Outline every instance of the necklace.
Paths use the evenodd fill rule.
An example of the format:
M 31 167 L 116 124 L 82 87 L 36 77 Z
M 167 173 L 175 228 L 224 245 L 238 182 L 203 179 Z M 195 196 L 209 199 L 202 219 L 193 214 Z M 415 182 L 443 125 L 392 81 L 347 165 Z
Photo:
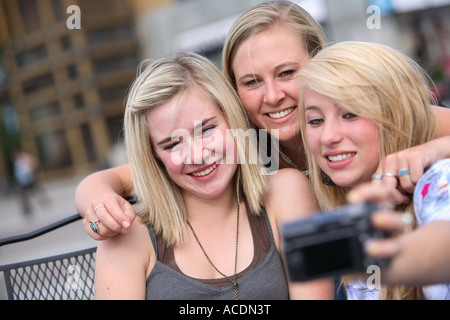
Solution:
M 300 170 L 299 168 L 288 155 L 285 154 L 277 144 L 274 144 L 274 145 L 276 149 L 279 153 L 284 161 L 289 165 L 298 170 Z M 302 170 L 302 173 L 306 175 L 307 176 L 309 176 L 309 171 L 307 170 Z
M 239 295 L 237 279 L 237 266 L 238 246 L 239 224 L 239 218 L 240 204 L 238 199 L 237 214 L 237 224 L 236 239 L 235 260 L 235 266 L 234 275 L 233 279 L 232 279 L 220 271 L 213 263 L 207 254 L 199 240 L 193 228 L 189 222 L 188 220 L 187 223 L 191 230 L 196 240 L 203 252 L 205 256 L 214 269 L 220 274 L 224 277 L 233 285 L 233 289 L 235 298 L 235 300 L 239 300 Z

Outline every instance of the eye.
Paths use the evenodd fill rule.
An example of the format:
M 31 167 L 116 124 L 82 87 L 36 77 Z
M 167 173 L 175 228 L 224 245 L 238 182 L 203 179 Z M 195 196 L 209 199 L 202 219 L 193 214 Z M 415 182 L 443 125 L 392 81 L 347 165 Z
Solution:
M 296 72 L 297 71 L 293 69 L 291 70 L 287 70 L 280 73 L 279 76 L 281 78 L 288 78 L 295 74 Z
M 178 149 L 181 145 L 183 141 L 183 139 L 181 138 L 177 141 L 173 141 L 173 142 L 168 144 L 165 146 L 164 146 L 163 150 L 173 151 Z
M 202 134 L 207 135 L 207 134 L 211 134 L 216 127 L 215 125 L 210 125 L 212 126 L 209 126 L 205 128 L 202 130 Z
M 262 82 L 261 81 L 261 80 L 255 78 L 253 79 L 248 81 L 244 83 L 244 86 L 248 87 L 252 87 L 257 85 Z
M 164 147 L 164 150 L 169 150 L 169 151 L 174 149 L 180 142 L 177 142 L 170 144 Z
M 318 125 L 322 123 L 323 123 L 324 120 L 319 118 L 314 118 L 316 119 L 311 119 L 307 121 L 307 124 L 312 125 Z
M 349 112 L 348 112 L 344 114 L 343 117 L 345 119 L 353 119 L 359 117 L 353 113 Z

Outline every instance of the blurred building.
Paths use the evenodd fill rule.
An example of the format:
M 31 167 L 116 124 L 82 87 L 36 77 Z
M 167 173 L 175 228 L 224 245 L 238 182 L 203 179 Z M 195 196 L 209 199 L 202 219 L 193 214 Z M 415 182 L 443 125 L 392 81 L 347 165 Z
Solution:
M 121 140 L 122 120 L 126 91 L 135 74 L 137 65 L 143 58 L 158 58 L 180 49 L 193 50 L 205 55 L 219 66 L 224 38 L 232 24 L 243 11 L 266 0 L 10 0 L 0 0 L 0 106 L 3 122 L 8 123 L 14 138 L 8 141 L 0 129 L 0 143 L 4 156 L 0 161 L 0 179 L 11 165 L 7 155 L 18 138 L 24 149 L 38 157 L 44 177 L 61 177 L 74 174 L 84 174 L 108 165 L 108 157 Z M 443 93 L 448 96 L 448 84 L 450 76 L 449 47 L 450 0 L 298 0 L 293 1 L 304 7 L 324 26 L 330 41 L 355 40 L 380 42 L 389 45 L 418 59 L 436 79 Z M 81 24 L 79 29 L 71 29 L 67 25 L 74 13 L 68 9 L 73 4 L 81 9 Z M 376 12 L 367 9 L 374 5 L 381 10 L 378 17 Z M 379 24 L 373 25 L 373 18 L 379 18 Z M 119 147 L 117 154 L 124 153 Z
M 141 58 L 134 25 L 135 10 L 140 10 L 144 1 L 98 0 L 0 0 L 0 56 L 5 77 L 0 90 L 0 108 L 14 108 L 20 132 L 20 143 L 23 149 L 39 158 L 42 177 L 46 178 L 59 177 L 81 172 L 88 172 L 105 166 L 109 152 L 120 140 L 125 93 L 136 72 L 137 64 Z M 0 174 L 4 175 L 11 163 L 9 157 L 14 146 L 6 146 L 0 142 L 3 154 L 0 164 Z M 147 1 L 143 7 L 157 6 L 167 1 Z M 77 5 L 79 11 L 70 10 L 70 5 Z

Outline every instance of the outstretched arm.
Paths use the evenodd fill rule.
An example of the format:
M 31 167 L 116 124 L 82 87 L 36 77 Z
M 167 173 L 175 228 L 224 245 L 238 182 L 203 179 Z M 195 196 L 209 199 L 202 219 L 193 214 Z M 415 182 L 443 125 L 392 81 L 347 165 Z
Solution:
M 84 217 L 83 223 L 86 231 L 90 236 L 97 240 L 104 240 L 128 230 L 136 215 L 132 205 L 125 199 L 131 194 L 132 186 L 130 169 L 128 165 L 117 167 L 93 173 L 81 181 L 77 188 L 75 196 L 75 205 L 80 215 Z M 89 220 L 98 220 L 102 221 L 98 225 L 98 232 L 94 234 L 89 225 Z
M 406 234 L 381 240 L 374 240 L 367 243 L 367 253 L 375 257 L 387 257 L 391 258 L 390 266 L 384 270 L 381 279 L 385 284 L 425 285 L 450 282 L 450 239 L 450 220 L 437 220 Z M 377 186 L 370 183 L 359 186 L 349 194 L 349 199 L 352 203 L 363 201 L 392 202 L 392 192 L 388 189 Z M 390 211 L 388 212 L 377 212 L 373 217 L 372 221 L 375 227 L 397 234 L 402 233 L 407 224 L 402 214 Z

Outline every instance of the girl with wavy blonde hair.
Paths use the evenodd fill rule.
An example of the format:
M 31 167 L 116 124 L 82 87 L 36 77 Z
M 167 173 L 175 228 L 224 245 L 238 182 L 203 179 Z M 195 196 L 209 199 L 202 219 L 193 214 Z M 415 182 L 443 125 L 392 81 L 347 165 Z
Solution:
M 321 51 L 297 74 L 302 86 L 300 98 L 302 132 L 312 186 L 323 210 L 330 211 L 347 203 L 346 194 L 359 183 L 368 182 L 377 169 L 380 161 L 390 154 L 425 143 L 433 139 L 435 131 L 435 121 L 430 105 L 432 98 L 429 88 L 430 82 L 424 71 L 409 57 L 395 50 L 380 44 L 348 41 L 336 44 Z M 395 287 L 382 289 L 380 298 L 393 299 L 421 299 L 423 295 L 420 288 Z M 397 206 L 397 210 L 409 212 L 414 216 L 414 208 L 412 202 Z M 322 182 L 323 171 L 334 181 L 330 186 Z M 376 178 L 389 179 L 397 179 L 388 173 Z

